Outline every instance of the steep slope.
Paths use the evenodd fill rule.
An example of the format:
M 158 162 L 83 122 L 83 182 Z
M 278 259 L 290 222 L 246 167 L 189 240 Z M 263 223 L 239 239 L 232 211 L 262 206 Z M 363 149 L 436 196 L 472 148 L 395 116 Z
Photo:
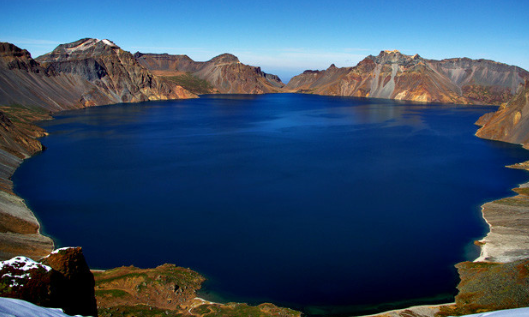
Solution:
M 291 79 L 285 89 L 289 91 L 331 95 L 366 97 L 431 102 L 470 104 L 499 104 L 510 99 L 516 91 L 519 84 L 529 78 L 529 73 L 521 68 L 485 60 L 455 59 L 449 59 L 440 61 L 424 59 L 418 55 L 411 56 L 402 54 L 396 51 L 383 51 L 377 56 L 368 56 L 356 66 L 351 68 L 337 68 L 333 65 L 325 71 L 307 71 Z
M 223 54 L 205 62 L 195 62 L 186 55 L 152 54 L 143 54 L 138 52 L 134 55 L 140 64 L 152 71 L 154 73 L 161 76 L 177 76 L 188 73 L 208 82 L 220 93 L 234 93 L 253 94 L 272 93 L 281 92 L 284 85 L 276 75 L 268 74 L 262 71 L 259 67 L 249 66 L 241 63 L 236 56 L 229 54 Z
M 158 79 L 138 63 L 130 53 L 121 49 L 111 41 L 87 38 L 71 43 L 60 45 L 53 51 L 36 59 L 49 72 L 60 74 L 71 74 L 78 75 L 92 83 L 98 88 L 96 93 L 100 92 L 113 103 L 126 102 L 135 102 L 151 100 L 162 100 L 194 97 L 193 95 L 181 87 L 166 81 Z M 98 96 L 89 92 L 83 95 L 83 104 L 88 105 L 98 105 Z
M 83 95 L 91 91 L 95 98 L 99 99 L 101 104 L 105 104 L 110 103 L 110 99 L 106 98 L 102 94 L 97 95 L 97 87 L 80 76 L 69 74 L 57 74 L 44 68 L 31 57 L 30 53 L 15 46 L 9 43 L 0 43 L 0 104 L 7 105 L 11 105 L 15 104 L 38 107 L 53 111 L 79 108 L 83 106 Z
M 489 139 L 524 145 L 525 148 L 529 148 L 529 81 L 526 81 L 521 90 L 506 104 L 502 105 L 498 111 L 486 114 L 479 119 L 477 124 L 483 126 L 477 131 L 476 135 L 481 138 Z

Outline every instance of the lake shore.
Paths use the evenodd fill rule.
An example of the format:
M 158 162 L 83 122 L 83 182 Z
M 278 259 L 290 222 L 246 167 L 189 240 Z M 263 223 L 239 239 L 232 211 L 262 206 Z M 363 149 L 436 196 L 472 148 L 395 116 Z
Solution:
M 517 196 L 502 199 L 484 204 L 482 207 L 484 220 L 490 225 L 490 233 L 478 243 L 481 247 L 481 256 L 475 262 L 483 261 L 492 262 L 508 262 L 529 257 L 529 213 L 527 212 L 529 204 L 529 198 L 522 193 Z M 1 181 L 10 184 L 9 191 L 0 192 L 0 211 L 3 217 L 12 216 L 19 229 L 15 232 L 0 232 L 0 241 L 3 248 L 0 252 L 0 257 L 7 258 L 22 254 L 32 257 L 46 256 L 53 248 L 53 242 L 50 238 L 42 236 L 39 232 L 40 226 L 37 219 L 33 213 L 26 205 L 23 200 L 12 192 L 12 185 L 10 178 L 23 159 L 7 152 L 0 157 L 4 172 L 0 177 Z M 433 316 L 439 312 L 439 308 L 450 304 L 445 305 L 419 306 L 377 314 L 369 316 L 404 316 L 412 311 L 421 316 Z M 516 164 L 515 168 L 529 170 L 529 163 Z M 525 193 L 525 189 L 529 187 L 529 182 L 519 187 L 519 192 Z

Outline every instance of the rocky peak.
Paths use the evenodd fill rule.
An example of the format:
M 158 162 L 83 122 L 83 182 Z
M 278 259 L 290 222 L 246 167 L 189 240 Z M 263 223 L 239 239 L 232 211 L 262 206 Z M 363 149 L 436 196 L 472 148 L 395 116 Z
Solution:
M 240 63 L 239 59 L 234 55 L 233 54 L 225 53 L 220 55 L 219 55 L 210 60 L 210 62 L 212 62 L 215 64 L 234 63 Z
M 30 53 L 26 50 L 20 48 L 13 44 L 5 42 L 0 42 L 0 57 L 7 57 L 5 56 L 12 57 L 18 57 L 31 58 L 31 57 Z
M 380 52 L 378 56 L 371 55 L 366 58 L 372 60 L 378 64 L 396 64 L 403 65 L 407 64 L 411 62 L 417 62 L 423 59 L 417 54 L 413 56 L 407 55 L 402 54 L 399 50 L 385 50 Z
M 46 63 L 58 61 L 62 61 L 84 59 L 95 56 L 102 56 L 114 54 L 121 49 L 111 41 L 106 39 L 102 40 L 93 38 L 86 38 L 74 42 L 60 45 L 52 52 L 38 57 L 37 60 L 42 63 Z
M 16 69 L 30 71 L 35 73 L 44 72 L 44 69 L 32 58 L 30 53 L 26 50 L 20 48 L 15 45 L 10 43 L 0 42 L 0 65 L 4 64 L 8 69 Z

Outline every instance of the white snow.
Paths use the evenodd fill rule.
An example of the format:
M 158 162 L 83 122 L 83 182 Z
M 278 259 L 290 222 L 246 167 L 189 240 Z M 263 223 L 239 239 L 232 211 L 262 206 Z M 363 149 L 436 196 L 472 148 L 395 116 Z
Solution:
M 0 297 L 0 317 L 71 317 L 63 312 L 61 309 L 53 308 L 48 308 L 40 307 L 26 301 L 20 300 L 19 299 L 3 298 Z
M 51 252 L 50 255 L 55 254 L 57 254 L 61 251 L 67 250 L 72 248 L 74 247 L 61 247 L 63 248 L 59 248 Z M 47 256 L 48 258 L 49 256 L 49 255 Z
M 529 308 L 517 308 L 515 309 L 501 310 L 497 311 L 481 313 L 462 316 L 463 317 L 528 317 L 529 315 Z
M 105 39 L 101 41 L 103 42 L 103 43 L 110 46 L 116 46 L 115 44 L 107 39 Z
M 3 266 L 8 266 L 24 271 L 28 271 L 34 269 L 43 268 L 48 272 L 52 270 L 52 268 L 50 267 L 37 262 L 29 258 L 22 256 L 18 256 L 14 258 L 12 258 L 12 259 L 0 262 L 0 270 L 1 270 L 5 267 Z

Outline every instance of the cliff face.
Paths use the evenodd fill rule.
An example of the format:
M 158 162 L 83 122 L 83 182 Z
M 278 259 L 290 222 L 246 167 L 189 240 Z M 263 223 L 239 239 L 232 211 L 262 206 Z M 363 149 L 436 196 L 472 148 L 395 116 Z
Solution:
M 521 90 L 507 103 L 501 106 L 499 110 L 494 113 L 490 113 L 486 114 L 479 119 L 477 124 L 482 126 L 476 133 L 477 137 L 495 140 L 524 145 L 525 149 L 529 147 L 529 81 L 526 81 Z
M 94 84 L 98 89 L 83 94 L 81 101 L 85 106 L 100 105 L 101 94 L 113 103 L 128 102 L 137 102 L 151 100 L 159 100 L 188 98 L 195 96 L 181 87 L 163 80 L 159 80 L 146 69 L 137 63 L 132 54 L 123 50 L 109 40 L 87 39 L 82 39 L 76 42 L 60 45 L 52 52 L 39 57 L 37 61 L 46 68 L 48 72 L 56 74 L 70 74 L 77 75 Z
M 186 55 L 150 54 L 144 54 L 137 52 L 135 56 L 139 63 L 158 75 L 163 76 L 178 76 L 185 73 L 189 73 L 211 84 L 218 92 L 224 93 L 256 94 L 281 92 L 284 85 L 277 76 L 262 72 L 259 67 L 249 66 L 241 63 L 236 56 L 229 54 L 222 54 L 206 62 L 195 62 Z
M 325 71 L 307 71 L 293 78 L 285 88 L 294 92 L 304 92 L 327 95 L 366 97 L 427 102 L 455 103 L 464 104 L 499 104 L 510 99 L 516 91 L 520 83 L 529 78 L 529 73 L 517 67 L 485 60 L 455 59 L 450 59 L 439 61 L 425 59 L 417 55 L 411 56 L 402 54 L 398 51 L 383 51 L 377 56 L 368 56 L 356 66 L 351 68 L 337 68 L 333 65 Z
M 81 100 L 84 93 L 91 91 L 97 92 L 96 86 L 79 76 L 70 74 L 59 74 L 49 71 L 32 58 L 28 52 L 17 47 L 9 43 L 0 43 L 0 105 L 21 105 L 42 108 L 52 111 L 56 111 L 79 108 L 83 106 Z M 109 103 L 111 101 L 99 95 L 101 104 Z

